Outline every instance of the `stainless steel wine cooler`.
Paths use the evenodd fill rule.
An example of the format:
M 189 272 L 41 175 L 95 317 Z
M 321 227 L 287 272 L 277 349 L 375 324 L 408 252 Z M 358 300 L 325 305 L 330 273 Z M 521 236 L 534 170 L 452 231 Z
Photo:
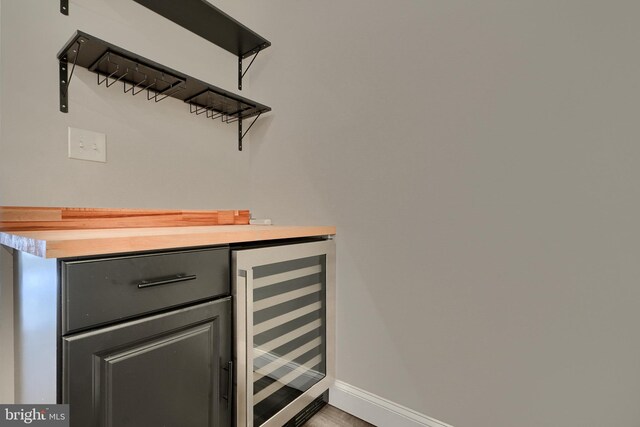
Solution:
M 233 292 L 235 297 L 236 343 L 236 423 L 238 427 L 281 427 L 328 389 L 334 379 L 335 314 L 335 243 L 332 239 L 312 242 L 237 250 L 233 251 Z

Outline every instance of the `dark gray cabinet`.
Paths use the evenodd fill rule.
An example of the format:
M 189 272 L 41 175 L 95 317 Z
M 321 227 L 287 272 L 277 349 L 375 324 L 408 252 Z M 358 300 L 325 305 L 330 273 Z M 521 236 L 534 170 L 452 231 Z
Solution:
M 71 418 L 73 426 L 118 427 L 209 427 L 230 426 L 231 403 L 228 399 L 230 388 L 229 382 L 231 298 L 222 299 L 129 322 L 63 338 L 63 401 L 71 404 Z
M 16 399 L 18 403 L 66 403 L 70 405 L 70 427 L 228 427 L 232 425 L 232 305 L 230 293 L 229 247 L 223 246 L 79 259 L 43 259 L 21 252 L 15 252 L 16 368 Z

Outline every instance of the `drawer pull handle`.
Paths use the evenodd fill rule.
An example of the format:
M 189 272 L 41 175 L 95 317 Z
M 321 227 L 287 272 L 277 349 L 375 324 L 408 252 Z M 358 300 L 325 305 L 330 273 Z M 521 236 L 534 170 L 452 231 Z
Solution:
M 150 281 L 144 280 L 137 285 L 138 288 L 144 288 L 151 287 L 168 284 L 189 281 L 194 280 L 198 277 L 195 275 L 178 275 L 172 278 L 162 280 Z

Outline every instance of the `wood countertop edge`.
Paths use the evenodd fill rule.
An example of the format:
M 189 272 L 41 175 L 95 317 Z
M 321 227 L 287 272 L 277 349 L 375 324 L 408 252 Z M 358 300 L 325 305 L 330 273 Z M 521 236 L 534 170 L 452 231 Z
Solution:
M 247 242 L 327 235 L 333 235 L 337 232 L 335 226 L 216 226 L 214 227 L 180 227 L 178 232 L 170 227 L 156 229 L 157 235 L 149 228 L 128 230 L 130 235 L 123 235 L 123 229 L 112 229 L 114 235 L 110 236 L 109 230 L 79 230 L 74 233 L 56 232 L 0 232 L 0 244 L 44 258 L 61 258 L 102 255 L 131 252 L 181 248 Z
M 5 232 L 0 232 L 0 244 L 10 248 L 22 251 L 36 256 L 46 258 L 46 241 L 39 239 L 27 237 Z

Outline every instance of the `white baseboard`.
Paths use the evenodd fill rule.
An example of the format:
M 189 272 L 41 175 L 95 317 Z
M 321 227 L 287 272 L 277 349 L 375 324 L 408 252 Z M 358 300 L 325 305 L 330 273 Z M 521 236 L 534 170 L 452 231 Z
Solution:
M 378 427 L 452 427 L 450 425 L 419 413 L 415 411 L 363 390 L 343 382 L 336 380 L 334 384 L 330 389 L 330 404 Z

